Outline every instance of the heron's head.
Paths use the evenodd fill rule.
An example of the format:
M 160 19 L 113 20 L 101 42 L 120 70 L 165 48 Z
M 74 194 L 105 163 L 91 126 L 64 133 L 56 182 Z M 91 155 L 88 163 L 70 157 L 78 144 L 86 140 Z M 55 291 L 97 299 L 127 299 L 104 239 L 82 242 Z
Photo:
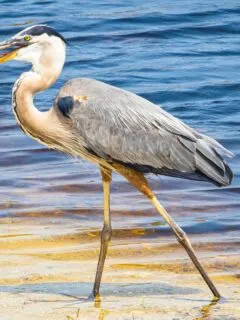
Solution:
M 4 63 L 8 61 L 13 59 L 27 62 L 32 63 L 34 71 L 38 71 L 43 67 L 52 69 L 53 65 L 58 65 L 62 67 L 64 63 L 65 57 L 65 51 L 66 41 L 63 36 L 54 29 L 48 26 L 44 25 L 37 25 L 26 28 L 12 37 L 4 42 L 0 43 L 0 50 L 5 50 L 0 56 L 0 63 Z

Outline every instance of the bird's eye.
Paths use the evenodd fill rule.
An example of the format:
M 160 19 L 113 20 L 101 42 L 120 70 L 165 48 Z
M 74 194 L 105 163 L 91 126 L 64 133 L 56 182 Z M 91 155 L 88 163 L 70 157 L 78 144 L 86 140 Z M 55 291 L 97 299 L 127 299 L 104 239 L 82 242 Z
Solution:
M 31 39 L 32 38 L 28 35 L 27 34 L 24 38 L 25 41 L 30 41 Z

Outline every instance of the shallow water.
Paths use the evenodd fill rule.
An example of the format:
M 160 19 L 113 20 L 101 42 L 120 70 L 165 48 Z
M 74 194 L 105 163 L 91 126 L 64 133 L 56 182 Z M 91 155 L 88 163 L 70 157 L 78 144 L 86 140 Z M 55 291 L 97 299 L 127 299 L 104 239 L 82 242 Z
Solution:
M 184 1 L 180 3 L 165 1 L 134 1 L 130 3 L 121 1 L 73 1 L 67 5 L 64 1 L 2 1 L 1 6 L 0 41 L 31 24 L 46 23 L 54 27 L 68 39 L 70 44 L 65 68 L 58 82 L 51 88 L 36 98 L 36 103 L 42 111 L 49 108 L 57 91 L 68 78 L 81 77 L 95 78 L 134 92 L 160 105 L 198 130 L 215 138 L 236 155 L 229 162 L 234 172 L 233 185 L 220 189 L 209 184 L 163 177 L 151 177 L 150 181 L 159 198 L 176 220 L 190 236 L 199 254 L 220 285 L 225 277 L 232 277 L 239 283 L 239 232 L 240 228 L 239 165 L 240 146 L 239 123 L 240 81 L 239 72 L 240 64 L 239 21 L 240 7 L 236 1 Z M 85 260 L 91 271 L 85 274 L 89 289 L 94 276 L 97 256 L 99 230 L 102 224 L 102 190 L 98 171 L 93 165 L 50 151 L 24 135 L 18 127 L 11 111 L 11 88 L 18 75 L 30 67 L 17 62 L 1 65 L 0 92 L 0 189 L 1 195 L 0 202 L 1 252 L 6 255 L 2 260 L 2 268 L 9 270 L 0 280 L 2 284 L 25 284 L 39 282 L 31 274 L 42 274 L 42 282 L 57 282 L 52 273 L 56 272 L 61 279 L 62 268 L 67 265 L 72 268 L 77 262 L 82 265 Z M 138 274 L 141 281 L 149 281 L 160 274 L 155 271 L 179 273 L 191 270 L 191 264 L 181 267 L 181 261 L 187 263 L 187 258 L 177 245 L 169 229 L 160 219 L 147 201 L 120 177 L 115 175 L 112 187 L 112 210 L 114 237 L 108 261 L 113 279 L 118 283 L 120 276 Z M 36 261 L 45 261 L 43 268 L 34 268 L 35 260 L 28 263 L 33 267 L 21 266 L 18 253 L 24 253 L 28 260 L 34 252 Z M 146 288 L 157 296 L 162 289 L 153 285 Z M 137 285 L 131 289 L 119 289 L 122 296 L 131 290 L 137 294 Z M 77 273 L 71 278 L 63 277 L 63 282 L 76 281 Z M 56 260 L 65 261 L 60 269 L 54 264 Z M 67 294 L 80 294 L 70 286 Z M 53 269 L 47 277 L 45 273 L 50 264 Z M 13 290 L 0 288 L 4 292 Z M 82 295 L 86 294 L 87 290 L 83 289 Z M 146 294 L 141 289 L 139 295 Z

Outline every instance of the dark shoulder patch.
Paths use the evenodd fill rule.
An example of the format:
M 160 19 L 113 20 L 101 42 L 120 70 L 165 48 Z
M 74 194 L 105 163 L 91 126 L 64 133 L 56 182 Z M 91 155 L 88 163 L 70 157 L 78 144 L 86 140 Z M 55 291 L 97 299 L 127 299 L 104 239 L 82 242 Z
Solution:
M 72 96 L 64 96 L 66 97 L 62 97 L 58 98 L 57 103 L 57 105 L 59 109 L 62 113 L 65 116 L 69 118 L 70 116 L 71 111 L 73 110 L 74 104 L 74 100 Z

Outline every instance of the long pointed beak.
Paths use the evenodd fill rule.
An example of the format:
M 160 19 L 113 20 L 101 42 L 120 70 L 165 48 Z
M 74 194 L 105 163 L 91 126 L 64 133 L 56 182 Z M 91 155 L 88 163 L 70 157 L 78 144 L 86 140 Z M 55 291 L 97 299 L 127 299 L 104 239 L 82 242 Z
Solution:
M 8 41 L 1 42 L 0 45 L 0 50 L 3 50 L 11 48 L 13 50 L 7 51 L 9 52 L 0 53 L 0 64 L 3 63 L 4 63 L 15 58 L 17 56 L 17 52 L 19 48 L 16 48 L 16 42 L 12 40 L 6 40 Z

